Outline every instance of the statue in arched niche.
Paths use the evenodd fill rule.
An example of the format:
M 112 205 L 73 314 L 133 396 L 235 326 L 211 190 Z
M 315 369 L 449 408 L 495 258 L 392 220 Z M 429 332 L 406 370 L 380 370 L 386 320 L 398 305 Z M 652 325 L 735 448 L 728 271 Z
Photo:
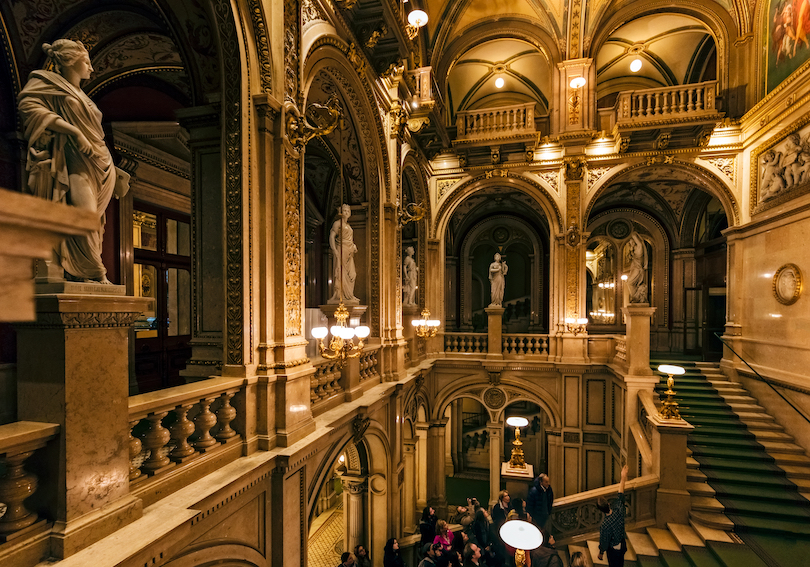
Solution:
M 344 203 L 338 210 L 339 215 L 332 225 L 329 237 L 329 243 L 333 254 L 334 272 L 334 293 L 329 303 L 337 303 L 341 301 L 350 302 L 360 302 L 353 294 L 357 274 L 355 264 L 354 257 L 358 250 L 353 241 L 353 230 L 348 221 L 351 214 L 350 206 Z
M 490 264 L 489 271 L 489 278 L 491 285 L 491 302 L 490 307 L 498 307 L 502 306 L 505 288 L 505 276 L 508 271 L 508 267 L 505 261 L 501 261 L 501 255 L 497 252 L 494 256 L 494 261 Z
M 28 144 L 27 164 L 29 192 L 37 196 L 95 212 L 100 220 L 100 229 L 86 236 L 67 237 L 56 251 L 61 265 L 67 277 L 74 280 L 110 284 L 101 258 L 106 209 L 113 195 L 117 197 L 124 196 L 129 188 L 129 175 L 115 167 L 110 153 L 105 143 L 100 110 L 80 88 L 81 81 L 89 78 L 93 70 L 87 50 L 81 42 L 60 38 L 52 44 L 42 44 L 49 63 L 53 63 L 56 72 L 43 69 L 33 71 L 18 98 L 18 106 Z
M 648 257 L 646 245 L 644 241 L 638 233 L 634 231 L 631 234 L 628 241 L 625 246 L 625 255 L 626 261 L 625 266 L 627 278 L 626 283 L 628 290 L 628 298 L 630 304 L 648 303 L 648 288 L 647 281 Z
M 414 259 L 415 250 L 412 246 L 408 246 L 405 251 L 406 255 L 403 265 L 403 304 L 409 306 L 415 305 L 415 295 L 418 285 L 418 273 L 419 269 Z

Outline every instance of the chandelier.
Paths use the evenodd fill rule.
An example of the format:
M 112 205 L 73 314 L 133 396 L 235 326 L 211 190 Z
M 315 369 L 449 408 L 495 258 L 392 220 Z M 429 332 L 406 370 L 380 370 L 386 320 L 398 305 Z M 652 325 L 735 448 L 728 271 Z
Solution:
M 337 322 L 328 331 L 326 327 L 317 327 L 312 330 L 312 336 L 319 340 L 319 350 L 322 357 L 331 360 L 337 360 L 341 369 L 348 359 L 358 357 L 362 352 L 365 338 L 369 336 L 370 330 L 368 326 L 348 327 L 349 312 L 341 299 L 334 315 Z M 324 338 L 331 332 L 328 348 L 324 344 Z M 353 341 L 356 336 L 359 342 Z
M 415 319 L 411 322 L 415 329 L 416 335 L 424 339 L 431 338 L 437 335 L 440 322 L 440 320 L 430 319 L 430 312 L 428 308 L 424 308 L 421 313 L 421 319 Z
M 566 332 L 570 333 L 576 336 L 581 333 L 586 333 L 586 326 L 588 322 L 588 318 L 575 318 L 569 317 L 564 319 Z

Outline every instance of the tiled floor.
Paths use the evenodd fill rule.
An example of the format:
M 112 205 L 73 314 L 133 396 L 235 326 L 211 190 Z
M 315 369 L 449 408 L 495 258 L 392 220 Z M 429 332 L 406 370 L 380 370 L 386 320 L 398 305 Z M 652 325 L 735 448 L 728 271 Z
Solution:
M 314 530 L 308 541 L 308 563 L 310 567 L 334 567 L 340 563 L 340 555 L 343 551 L 344 528 L 342 502 L 338 506 L 318 517 L 313 524 Z

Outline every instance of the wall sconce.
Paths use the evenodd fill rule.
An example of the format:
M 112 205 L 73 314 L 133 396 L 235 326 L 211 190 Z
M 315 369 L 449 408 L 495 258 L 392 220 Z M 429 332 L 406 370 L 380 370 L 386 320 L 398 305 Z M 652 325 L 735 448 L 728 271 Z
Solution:
M 665 393 L 667 398 L 664 402 L 659 414 L 663 419 L 681 419 L 678 407 L 678 403 L 673 398 L 676 393 L 673 389 L 674 383 L 673 375 L 682 375 L 686 372 L 683 367 L 672 365 L 663 364 L 658 366 L 658 371 L 668 375 L 667 384 L 668 388 Z
M 570 333 L 576 336 L 581 333 L 586 333 L 586 326 L 588 322 L 588 318 L 574 318 L 570 317 L 565 319 L 565 326 L 566 332 Z
M 573 78 L 572 78 L 569 84 L 572 89 L 578 89 L 583 87 L 587 82 L 585 78 L 583 77 L 575 77 Z
M 408 15 L 408 25 L 406 28 L 406 32 L 410 40 L 415 39 L 419 32 L 420 28 L 426 25 L 428 21 L 428 17 L 427 13 L 419 9 L 413 9 Z
M 332 326 L 328 331 L 326 327 L 319 327 L 312 329 L 312 337 L 319 340 L 319 350 L 322 357 L 331 360 L 338 360 L 339 367 L 343 367 L 348 359 L 358 357 L 362 352 L 364 344 L 363 340 L 369 335 L 370 331 L 368 326 L 347 327 L 349 313 L 342 300 L 335 312 L 336 325 Z M 324 344 L 323 340 L 329 332 L 332 336 L 327 349 Z M 354 336 L 359 339 L 358 343 L 353 342 Z
M 415 319 L 411 321 L 412 324 L 415 328 L 416 335 L 423 339 L 427 339 L 436 336 L 440 324 L 439 320 L 430 319 L 430 312 L 428 308 L 424 308 L 421 313 L 421 319 Z
M 525 417 L 513 416 L 506 420 L 507 425 L 515 427 L 515 439 L 512 444 L 513 446 L 511 456 L 509 463 L 509 468 L 526 468 L 524 453 L 522 449 L 522 443 L 520 440 L 520 428 L 528 426 L 529 422 Z

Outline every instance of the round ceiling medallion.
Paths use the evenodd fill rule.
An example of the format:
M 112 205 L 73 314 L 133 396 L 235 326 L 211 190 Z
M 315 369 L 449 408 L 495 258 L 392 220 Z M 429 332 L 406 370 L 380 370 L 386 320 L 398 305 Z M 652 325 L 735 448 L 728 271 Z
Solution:
M 503 227 L 498 227 L 493 230 L 492 238 L 496 243 L 502 244 L 509 239 L 509 232 L 507 228 Z
M 615 220 L 611 222 L 608 228 L 608 233 L 614 238 L 618 239 L 622 239 L 626 237 L 630 234 L 631 230 L 630 225 L 626 221 L 622 220 Z
M 800 297 L 802 290 L 802 276 L 801 271 L 797 265 L 789 263 L 779 268 L 774 275 L 772 286 L 774 295 L 779 302 L 785 305 L 790 305 L 796 302 Z
M 486 406 L 492 409 L 497 409 L 503 406 L 506 402 L 506 396 L 503 390 L 496 388 L 490 388 L 485 391 L 483 398 Z

